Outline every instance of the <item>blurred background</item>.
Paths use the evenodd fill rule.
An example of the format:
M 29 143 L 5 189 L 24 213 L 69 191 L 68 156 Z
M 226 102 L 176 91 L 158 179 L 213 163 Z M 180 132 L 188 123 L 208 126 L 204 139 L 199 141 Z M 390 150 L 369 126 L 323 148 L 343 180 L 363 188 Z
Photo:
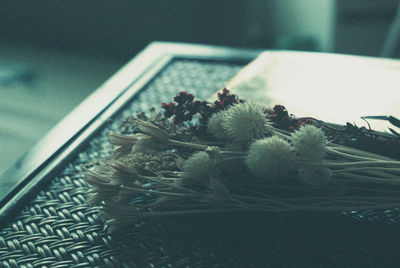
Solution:
M 0 0 L 0 174 L 88 95 L 152 41 L 172 41 L 251 48 L 302 50 L 373 56 L 382 56 L 385 41 L 393 24 L 400 0 L 246 0 L 116 0 L 112 1 L 106 0 Z M 397 59 L 400 55 L 399 45 L 383 55 Z

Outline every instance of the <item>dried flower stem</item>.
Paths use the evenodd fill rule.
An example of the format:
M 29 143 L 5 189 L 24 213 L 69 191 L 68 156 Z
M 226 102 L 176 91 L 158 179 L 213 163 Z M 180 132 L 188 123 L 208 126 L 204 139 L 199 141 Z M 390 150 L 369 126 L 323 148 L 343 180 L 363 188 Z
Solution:
M 168 143 L 171 146 L 175 146 L 188 148 L 200 150 L 206 150 L 211 144 L 210 145 L 194 143 L 190 142 L 184 142 L 170 139 L 169 138 Z
M 329 143 L 328 146 L 336 151 L 346 153 L 369 158 L 380 160 L 383 160 L 390 161 L 394 159 L 387 157 L 372 153 L 352 148 L 337 144 L 331 143 Z
M 349 178 L 351 181 L 360 182 L 369 182 L 382 184 L 395 185 L 400 185 L 400 179 L 390 179 L 379 177 L 374 177 L 365 175 L 361 175 L 345 172 L 341 172 L 339 176 L 339 173 L 335 179 L 335 180 L 345 182 L 349 182 Z
M 388 166 L 393 167 L 400 168 L 400 162 L 398 161 L 387 161 L 383 160 L 369 161 L 348 162 L 337 162 L 332 160 L 330 161 L 328 160 L 324 162 L 324 165 L 331 168 L 346 167 L 377 167 Z M 313 162 L 309 164 L 313 165 Z M 319 165 L 318 162 L 317 165 Z
M 397 178 L 400 179 L 400 177 L 399 177 L 393 174 L 397 174 L 400 175 L 400 169 L 396 168 L 384 167 L 368 167 L 362 166 L 364 167 L 354 167 L 342 169 L 333 170 L 333 173 L 349 172 L 358 171 L 377 172 L 385 172 L 383 173 L 389 176 L 392 175 L 392 176 Z
M 129 190 L 133 192 L 138 192 L 142 193 L 155 194 L 161 196 L 165 196 L 182 197 L 186 197 L 193 198 L 197 196 L 193 194 L 188 194 L 169 192 L 164 192 L 151 189 L 145 190 L 146 189 L 131 188 L 133 187 L 124 186 L 123 189 L 125 189 Z
M 203 214 L 224 213 L 235 212 L 256 211 L 266 211 L 265 209 L 257 208 L 251 208 L 247 207 L 249 208 L 233 208 L 215 209 L 211 209 L 191 210 L 187 210 L 181 211 L 183 210 L 169 211 L 149 212 L 144 212 L 140 214 L 145 217 L 162 216 L 184 215 Z
M 328 146 L 327 149 L 327 153 L 333 156 L 340 157 L 344 159 L 354 160 L 359 161 L 365 161 L 378 160 L 375 158 L 362 156 L 354 155 L 356 154 L 351 154 L 339 151 L 336 150 Z

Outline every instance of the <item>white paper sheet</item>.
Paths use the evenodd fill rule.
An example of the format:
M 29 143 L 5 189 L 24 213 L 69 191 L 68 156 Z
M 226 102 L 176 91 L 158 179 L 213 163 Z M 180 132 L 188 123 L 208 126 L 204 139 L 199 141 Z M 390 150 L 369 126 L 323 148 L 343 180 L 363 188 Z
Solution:
M 277 51 L 275 52 L 264 52 L 255 60 L 246 67 L 225 86 L 233 92 L 245 99 L 262 103 L 271 107 L 276 104 L 282 104 L 292 113 L 298 117 L 308 116 L 317 118 L 324 121 L 343 125 L 347 122 L 355 123 L 359 126 L 368 126 L 360 117 L 371 115 L 391 115 L 400 118 L 400 60 L 393 60 L 333 54 Z M 368 120 L 374 130 L 385 131 L 391 126 L 387 121 Z

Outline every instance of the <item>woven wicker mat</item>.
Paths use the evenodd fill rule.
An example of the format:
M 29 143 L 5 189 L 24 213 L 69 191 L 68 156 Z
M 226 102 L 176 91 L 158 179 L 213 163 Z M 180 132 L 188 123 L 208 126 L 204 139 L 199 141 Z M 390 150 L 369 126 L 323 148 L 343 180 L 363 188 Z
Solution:
M 97 217 L 98 209 L 85 205 L 85 197 L 88 187 L 83 174 L 85 164 L 100 157 L 110 157 L 111 148 L 107 134 L 110 129 L 118 130 L 121 120 L 136 111 L 145 111 L 154 106 L 158 107 L 161 102 L 170 101 L 178 91 L 187 90 L 194 93 L 197 98 L 205 99 L 234 75 L 242 66 L 229 63 L 176 59 L 160 72 L 131 103 L 97 134 L 80 154 L 31 201 L 7 227 L 0 231 L 0 267 L 7 267 L 217 267 L 397 267 L 400 262 L 400 254 L 397 247 L 400 230 L 395 222 L 399 213 L 391 211 L 336 214 L 328 213 L 311 214 L 307 213 L 249 213 L 165 218 L 138 223 L 120 234 L 108 235 L 103 229 L 103 225 Z

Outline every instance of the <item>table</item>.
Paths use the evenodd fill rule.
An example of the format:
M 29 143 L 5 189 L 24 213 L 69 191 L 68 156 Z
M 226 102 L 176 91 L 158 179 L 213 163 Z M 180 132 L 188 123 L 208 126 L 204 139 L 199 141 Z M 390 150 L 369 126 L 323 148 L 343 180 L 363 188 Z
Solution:
M 60 120 L 68 114 L 107 79 L 121 67 L 125 60 L 121 60 L 88 55 L 80 55 L 75 52 L 69 52 L 39 48 L 29 43 L 15 42 L 0 40 L 0 95 L 0 175 L 4 172 L 30 148 L 55 126 Z
M 400 263 L 400 256 L 397 249 L 399 229 L 395 224 L 370 220 L 378 214 L 368 212 L 351 215 L 323 213 L 317 215 L 308 213 L 253 213 L 169 218 L 152 222 L 141 222 L 126 230 L 122 235 L 108 235 L 97 215 L 98 208 L 86 206 L 85 198 L 88 188 L 83 172 L 90 162 L 101 157 L 109 157 L 112 149 L 108 139 L 108 131 L 117 129 L 123 119 L 136 111 L 144 111 L 163 102 L 170 101 L 177 92 L 183 90 L 192 91 L 199 99 L 205 99 L 222 87 L 246 64 L 256 57 L 261 51 L 156 42 L 152 44 L 125 66 L 59 124 L 22 159 L 0 178 L 1 199 L 0 222 L 0 264 L 4 267 L 237 267 L 393 267 Z M 380 213 L 381 218 L 393 219 L 397 214 L 392 211 Z

